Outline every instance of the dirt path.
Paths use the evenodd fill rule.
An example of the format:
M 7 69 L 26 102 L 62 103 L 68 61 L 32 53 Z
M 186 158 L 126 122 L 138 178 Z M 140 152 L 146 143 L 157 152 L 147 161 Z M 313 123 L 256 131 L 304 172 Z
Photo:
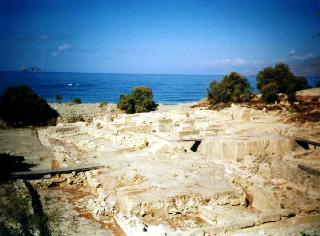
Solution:
M 35 186 L 35 189 L 40 196 L 44 211 L 49 212 L 55 211 L 61 217 L 58 226 L 63 234 L 68 235 L 93 235 L 116 236 L 120 236 L 124 235 L 120 228 L 115 222 L 113 218 L 107 219 L 109 218 L 98 220 L 92 217 L 92 214 L 86 207 L 88 200 L 93 197 L 89 189 L 84 186 L 77 187 L 65 184 L 59 186 L 49 187 L 47 186 L 43 187 Z M 11 155 L 17 155 L 25 157 L 25 162 L 35 164 L 35 169 L 47 168 L 51 168 L 52 154 L 51 150 L 41 145 L 38 138 L 35 130 L 31 129 L 9 129 L 5 130 L 0 130 L 0 153 L 7 153 Z

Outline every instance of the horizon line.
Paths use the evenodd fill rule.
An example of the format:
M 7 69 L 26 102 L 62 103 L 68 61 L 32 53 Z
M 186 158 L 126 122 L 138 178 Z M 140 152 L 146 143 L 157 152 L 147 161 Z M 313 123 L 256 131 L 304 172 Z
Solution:
M 208 76 L 225 76 L 235 71 L 232 71 L 226 74 L 208 74 L 190 73 L 191 74 L 185 73 L 145 73 L 127 72 L 77 72 L 71 71 L 67 72 L 61 71 L 47 71 L 31 72 L 15 70 L 0 70 L 0 72 L 13 72 L 28 73 L 32 74 L 33 73 L 69 73 L 88 74 L 124 74 L 143 75 L 189 75 Z M 240 73 L 241 75 L 248 76 L 255 76 L 258 74 L 244 74 Z
M 132 73 L 126 72 L 77 72 L 71 71 L 67 72 L 59 71 L 49 71 L 31 72 L 27 72 L 16 70 L 0 70 L 0 72 L 11 72 L 30 73 L 30 74 L 37 73 L 65 73 L 84 74 L 120 74 L 143 75 L 182 75 L 180 76 L 186 75 L 191 76 L 189 75 L 206 76 L 224 76 L 228 75 L 232 72 L 236 72 L 237 71 L 232 71 L 226 74 L 205 74 L 189 73 L 191 74 L 185 73 L 140 73 L 130 72 Z M 306 75 L 297 74 L 297 76 L 312 77 L 320 77 L 320 74 L 316 74 Z M 253 76 L 257 76 L 257 74 L 244 74 L 240 73 L 241 75 L 249 77 Z

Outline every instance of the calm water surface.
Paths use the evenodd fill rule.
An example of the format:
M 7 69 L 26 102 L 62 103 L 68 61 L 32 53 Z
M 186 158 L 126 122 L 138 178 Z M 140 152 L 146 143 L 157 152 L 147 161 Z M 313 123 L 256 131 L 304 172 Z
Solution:
M 78 97 L 84 102 L 92 103 L 106 101 L 116 103 L 120 95 L 126 93 L 130 92 L 132 87 L 143 85 L 151 87 L 153 91 L 156 102 L 167 104 L 171 104 L 197 101 L 205 97 L 207 88 L 210 82 L 214 80 L 220 80 L 224 77 L 221 75 L 174 75 L 122 74 L 106 74 L 72 73 L 34 73 L 12 72 L 0 72 L 0 93 L 8 86 L 27 84 L 35 91 L 50 102 L 55 102 L 55 95 L 62 95 L 64 103 Z M 256 90 L 256 80 L 255 76 L 249 76 L 248 79 L 253 89 Z M 314 86 L 320 77 L 307 77 L 309 84 Z

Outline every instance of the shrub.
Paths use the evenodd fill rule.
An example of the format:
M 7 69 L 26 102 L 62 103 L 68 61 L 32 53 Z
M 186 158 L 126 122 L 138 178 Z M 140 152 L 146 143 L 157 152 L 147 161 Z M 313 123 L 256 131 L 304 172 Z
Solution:
M 3 94 L 0 98 L 0 119 L 4 120 L 8 124 L 11 126 L 18 126 L 20 127 L 32 125 L 37 126 L 56 124 L 57 117 L 59 116 L 58 112 L 53 109 L 47 104 L 46 100 L 39 96 L 35 93 L 27 86 L 18 86 L 14 87 L 9 87 Z
M 71 102 L 74 104 L 81 104 L 82 102 L 80 98 L 76 98 Z
M 304 77 L 300 76 L 295 76 L 290 70 L 289 66 L 285 64 L 281 63 L 274 67 L 267 67 L 258 73 L 257 78 L 257 88 L 261 91 L 263 100 L 266 102 L 275 102 L 274 96 L 271 96 L 274 99 L 268 100 L 263 99 L 270 99 L 270 88 L 277 89 L 272 93 L 276 94 L 279 93 L 283 93 L 288 95 L 288 100 L 291 102 L 295 100 L 295 95 L 296 91 L 303 89 L 309 88 L 308 82 Z M 270 84 L 274 84 L 265 89 L 264 87 Z M 268 94 L 263 95 L 267 92 Z
M 68 123 L 84 122 L 85 120 L 85 119 L 82 115 L 78 114 L 75 114 L 71 116 L 66 118 L 67 119 L 65 119 L 67 123 Z
M 274 82 L 270 82 L 272 83 L 266 84 L 266 85 L 262 87 L 261 91 L 262 95 L 262 100 L 266 102 L 271 103 L 275 102 L 277 99 L 277 95 L 278 85 Z
M 143 112 L 147 112 L 155 110 L 157 107 L 157 106 L 153 100 L 153 94 L 151 89 L 150 88 L 141 86 L 142 87 L 137 87 L 132 90 L 131 96 L 135 103 L 135 112 L 139 113 Z
M 103 127 L 103 126 L 99 121 L 96 125 L 97 129 L 102 129 Z
M 289 102 L 293 102 L 296 101 L 295 93 L 300 90 L 310 88 L 307 81 L 304 77 L 300 76 L 295 76 L 294 79 L 287 84 L 286 95 L 287 93 Z
M 126 111 L 127 114 L 131 114 L 135 113 L 135 102 L 131 96 L 131 94 L 126 94 L 128 95 L 120 95 L 120 98 L 118 103 L 117 106 L 120 109 Z
M 317 86 L 319 89 L 320 85 L 320 80 L 318 80 L 316 84 L 316 88 Z
M 131 93 L 132 94 L 120 95 L 119 103 L 118 101 L 117 107 L 122 110 L 125 110 L 127 114 L 139 113 L 144 112 L 154 111 L 157 107 L 158 106 L 153 100 L 153 95 L 152 90 L 148 87 L 141 86 L 139 87 L 134 87 Z
M 56 95 L 56 102 L 59 104 L 61 104 L 62 100 L 62 96 L 60 95 Z
M 223 102 L 223 100 L 225 100 L 223 93 L 223 90 L 219 87 L 221 87 L 219 82 L 216 81 L 212 81 L 209 86 L 208 90 L 207 91 L 208 95 L 208 99 L 211 104 L 214 104 Z
M 247 79 L 239 74 L 235 72 L 231 72 L 230 74 L 224 77 L 222 81 L 219 82 L 215 81 L 211 82 L 208 89 L 208 99 L 209 101 L 212 105 L 223 102 L 234 102 L 238 103 L 241 102 L 248 101 L 250 97 L 251 91 L 250 85 Z

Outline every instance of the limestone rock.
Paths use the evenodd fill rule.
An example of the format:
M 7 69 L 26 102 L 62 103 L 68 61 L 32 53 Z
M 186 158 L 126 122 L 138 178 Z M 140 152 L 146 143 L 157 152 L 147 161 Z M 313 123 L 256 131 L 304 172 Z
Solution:
M 206 155 L 212 158 L 218 158 L 231 160 L 235 161 L 240 160 L 247 155 L 253 155 L 258 157 L 275 156 L 281 156 L 293 150 L 294 145 L 293 141 L 283 136 L 266 134 L 252 134 L 250 135 L 220 135 L 213 137 L 208 137 L 204 139 L 198 149 L 202 155 Z

